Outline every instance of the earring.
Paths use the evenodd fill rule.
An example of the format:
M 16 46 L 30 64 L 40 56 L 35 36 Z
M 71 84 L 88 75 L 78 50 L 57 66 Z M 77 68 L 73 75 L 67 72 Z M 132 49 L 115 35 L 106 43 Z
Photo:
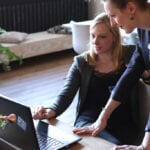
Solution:
M 134 20 L 134 17 L 130 17 L 130 20 Z
M 129 19 L 132 20 L 134 20 L 134 15 L 130 15 Z

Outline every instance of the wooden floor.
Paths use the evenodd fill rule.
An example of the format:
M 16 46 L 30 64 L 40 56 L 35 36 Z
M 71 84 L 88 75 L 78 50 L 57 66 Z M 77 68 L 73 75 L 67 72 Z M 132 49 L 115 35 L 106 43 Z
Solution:
M 65 77 L 71 64 L 72 64 L 73 58 L 75 54 L 71 50 L 67 50 L 67 51 L 51 54 L 40 57 L 36 57 L 31 59 L 26 59 L 23 64 L 22 66 L 18 66 L 16 62 L 12 64 L 12 70 L 9 72 L 0 72 L 0 93 L 6 96 L 11 98 L 15 101 L 31 107 L 32 110 L 37 108 L 39 106 L 48 106 L 55 98 L 59 92 L 64 83 Z M 67 122 L 72 123 L 73 120 L 74 110 L 76 102 L 74 102 L 66 112 L 60 117 L 59 118 L 64 121 Z

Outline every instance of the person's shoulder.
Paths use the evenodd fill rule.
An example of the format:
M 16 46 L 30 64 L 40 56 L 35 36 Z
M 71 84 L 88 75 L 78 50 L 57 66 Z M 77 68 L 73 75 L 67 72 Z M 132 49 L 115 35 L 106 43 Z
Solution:
M 83 53 L 78 55 L 74 57 L 74 60 L 80 62 L 86 62 L 87 60 L 87 53 L 85 52 Z
M 87 62 L 88 53 L 86 52 L 83 53 L 78 55 L 74 57 L 74 65 L 75 65 L 82 70 L 84 68 L 88 66 L 89 66 Z

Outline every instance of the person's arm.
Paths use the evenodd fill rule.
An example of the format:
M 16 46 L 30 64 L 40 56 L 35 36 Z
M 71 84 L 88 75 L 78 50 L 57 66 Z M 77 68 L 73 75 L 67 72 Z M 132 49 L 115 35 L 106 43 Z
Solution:
M 50 108 L 56 111 L 56 116 L 58 116 L 64 112 L 69 106 L 72 102 L 81 84 L 81 74 L 82 74 L 80 70 L 82 67 L 82 62 L 86 62 L 85 61 L 83 57 L 79 55 L 74 58 L 74 61 L 70 68 L 66 77 L 65 82 L 61 90 L 55 100 L 51 105 Z
M 104 129 L 107 125 L 107 121 L 109 118 L 111 114 L 121 103 L 115 100 L 111 99 L 110 98 L 102 112 L 101 113 L 97 120 L 93 125 L 94 125 L 94 131 L 92 133 L 93 136 L 95 136 Z
M 89 134 L 93 136 L 95 136 L 105 128 L 107 124 L 107 121 L 109 117 L 115 108 L 119 106 L 120 104 L 120 102 L 113 100 L 110 99 L 106 106 L 105 107 L 96 121 L 96 122 L 89 126 L 87 126 L 79 128 L 74 128 L 73 131 L 75 133 L 81 135 Z
M 145 68 L 145 65 L 143 57 L 141 55 L 141 50 L 139 46 L 137 45 L 136 49 L 133 54 L 131 59 L 127 67 L 127 68 L 117 83 L 111 94 L 110 98 L 106 105 L 104 109 L 101 113 L 98 119 L 94 124 L 94 127 L 95 129 L 92 134 L 95 136 L 96 135 L 104 129 L 107 125 L 107 121 L 111 116 L 112 112 L 122 103 L 129 99 L 128 98 L 132 89 L 134 86 L 138 81 Z
M 81 76 L 79 69 L 82 65 L 83 64 L 79 62 L 80 59 L 82 63 L 84 61 L 82 57 L 80 56 L 74 58 L 74 61 L 69 70 L 66 78 L 65 83 L 58 96 L 57 96 L 55 101 L 47 108 L 42 107 L 36 108 L 38 109 L 34 111 L 33 116 L 34 119 L 49 119 L 53 117 L 55 117 L 59 115 L 66 110 L 73 100 L 74 97 L 78 89 L 80 84 Z
M 145 149 L 146 150 L 150 150 L 150 114 L 149 112 L 149 116 L 145 130 L 145 134 L 142 144 Z
M 150 132 L 145 132 L 145 134 L 144 138 L 142 142 L 142 146 L 144 147 L 144 150 L 150 150 Z

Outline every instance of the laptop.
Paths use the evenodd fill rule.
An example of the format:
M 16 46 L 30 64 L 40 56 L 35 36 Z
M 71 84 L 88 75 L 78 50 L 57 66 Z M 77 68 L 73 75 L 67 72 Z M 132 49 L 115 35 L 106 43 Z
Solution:
M 64 149 L 77 142 L 83 139 L 79 136 L 73 133 L 68 133 L 60 129 L 59 129 L 53 125 L 47 124 L 46 122 L 40 121 L 33 121 L 32 115 L 31 112 L 30 107 L 21 104 L 13 101 L 13 100 L 7 97 L 1 96 L 0 97 L 0 115 L 4 115 L 15 114 L 16 116 L 16 122 L 15 122 L 0 120 L 0 149 L 6 149 L 6 150 L 11 148 L 15 150 L 55 150 Z

